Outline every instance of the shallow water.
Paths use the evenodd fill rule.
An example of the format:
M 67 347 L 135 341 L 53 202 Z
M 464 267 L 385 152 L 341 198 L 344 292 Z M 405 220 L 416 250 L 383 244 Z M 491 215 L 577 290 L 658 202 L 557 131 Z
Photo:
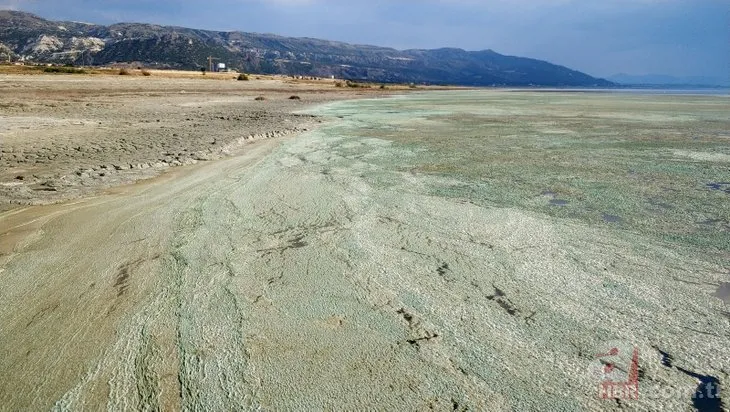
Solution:
M 692 410 L 699 379 L 727 388 L 730 360 L 721 350 L 730 346 L 730 322 L 723 284 L 727 282 L 727 193 L 706 187 L 709 182 L 728 182 L 723 131 L 728 126 L 714 100 L 552 93 L 459 92 L 330 104 L 316 111 L 333 119 L 321 128 L 290 139 L 262 141 L 248 146 L 243 155 L 178 170 L 161 178 L 90 199 L 0 215 L 5 230 L 0 283 L 0 404 L 10 409 L 109 410 L 616 410 Z M 602 364 L 597 354 L 632 346 L 639 355 L 641 399 L 618 402 L 598 398 Z M 672 357 L 672 367 L 661 364 L 662 354 Z M 607 215 L 621 217 L 621 222 L 606 222 Z M 559 208 L 549 202 L 556 199 L 568 202 Z
M 576 218 L 592 225 L 612 223 L 619 217 L 626 228 L 661 240 L 715 250 L 728 250 L 730 243 L 724 230 L 711 231 L 696 222 L 730 219 L 730 203 L 727 198 L 730 176 L 730 99 L 716 96 L 611 93 L 527 92 L 466 91 L 430 93 L 397 98 L 332 104 L 320 109 L 318 113 L 348 119 L 327 132 L 338 133 L 344 131 L 357 137 L 387 141 L 400 155 L 394 158 L 380 157 L 373 153 L 363 155 L 389 168 L 415 176 L 427 175 L 433 178 L 427 186 L 433 195 L 464 199 L 482 205 L 520 208 L 563 218 Z
M 621 401 L 635 409 L 692 408 L 695 385 L 682 376 L 682 370 L 696 371 L 698 376 L 716 376 L 720 385 L 727 385 L 728 377 L 710 363 L 719 361 L 716 350 L 727 345 L 728 320 L 722 294 L 712 287 L 725 278 L 730 242 L 725 226 L 705 223 L 730 220 L 730 202 L 716 183 L 730 181 L 728 100 L 716 97 L 591 93 L 548 93 L 471 91 L 423 94 L 389 99 L 336 103 L 319 108 L 315 113 L 340 119 L 317 132 L 317 137 L 338 160 L 329 163 L 328 179 L 342 183 L 356 176 L 358 197 L 369 210 L 377 210 L 394 226 L 370 227 L 362 235 L 386 262 L 400 262 L 383 268 L 384 273 L 398 273 L 396 281 L 378 276 L 379 283 L 429 319 L 439 336 L 439 346 L 464 370 L 504 396 L 511 408 L 608 408 L 616 404 L 594 403 L 590 378 L 582 374 L 592 361 L 589 348 L 614 339 L 641 346 L 644 397 L 637 401 Z M 683 359 L 682 369 L 662 370 L 659 347 Z M 657 388 L 674 389 L 686 395 L 668 399 L 655 399 Z M 583 394 L 558 400 L 547 394 L 580 387 Z M 423 261 L 431 262 L 433 277 L 414 273 Z M 469 321 L 479 306 L 479 321 Z M 468 246 L 455 239 L 470 239 Z

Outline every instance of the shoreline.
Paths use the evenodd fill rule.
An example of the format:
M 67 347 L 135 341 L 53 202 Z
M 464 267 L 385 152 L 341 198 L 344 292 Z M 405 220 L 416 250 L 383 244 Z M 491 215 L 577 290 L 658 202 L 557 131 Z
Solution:
M 278 138 L 307 131 L 322 123 L 323 119 L 298 112 L 332 101 L 400 95 L 405 90 L 348 89 L 336 88 L 328 82 L 301 82 L 270 78 L 241 82 L 226 80 L 105 76 L 65 76 L 35 75 L 0 75 L 0 115 L 8 126 L 0 135 L 0 213 L 25 206 L 54 204 L 99 193 L 115 187 L 155 177 L 174 167 L 215 160 L 239 154 L 250 144 L 265 139 Z M 257 101 L 259 95 L 266 100 Z
M 341 88 L 332 80 L 299 80 L 278 76 L 252 75 L 253 80 L 242 82 L 223 75 L 196 77 L 189 73 L 155 72 L 152 77 L 93 74 L 86 75 L 0 74 L 0 116 L 8 126 L 0 134 L 0 213 L 25 206 L 54 204 L 99 193 L 105 190 L 158 176 L 170 168 L 237 155 L 249 144 L 265 139 L 282 137 L 307 131 L 322 123 L 323 119 L 307 113 L 318 105 L 337 101 L 389 97 L 416 93 L 453 91 L 450 87 L 391 87 L 384 89 L 369 87 Z M 634 93 L 620 90 L 568 89 L 504 89 L 456 88 L 460 90 L 553 93 Z

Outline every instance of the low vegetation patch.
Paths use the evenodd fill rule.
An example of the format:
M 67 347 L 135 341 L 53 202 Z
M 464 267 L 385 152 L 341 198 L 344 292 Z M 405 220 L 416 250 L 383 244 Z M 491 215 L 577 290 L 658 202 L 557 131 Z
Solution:
M 141 70 L 142 75 L 146 77 L 152 76 L 151 75 L 152 73 L 148 70 L 145 69 Z
M 249 76 L 243 73 L 242 73 L 238 75 L 237 80 L 240 81 L 247 81 L 249 80 Z
M 132 75 L 132 72 L 128 69 L 124 68 L 120 70 L 119 75 Z
M 263 96 L 259 96 L 254 99 L 257 101 L 263 101 L 267 99 Z
M 346 85 L 351 88 L 370 88 L 371 86 L 367 84 L 360 83 L 351 81 L 347 81 Z
M 293 95 L 288 98 L 291 100 L 301 100 L 301 98 L 300 97 L 296 95 Z
M 47 67 L 43 69 L 44 73 L 67 74 L 85 74 L 86 72 L 85 70 L 72 67 Z

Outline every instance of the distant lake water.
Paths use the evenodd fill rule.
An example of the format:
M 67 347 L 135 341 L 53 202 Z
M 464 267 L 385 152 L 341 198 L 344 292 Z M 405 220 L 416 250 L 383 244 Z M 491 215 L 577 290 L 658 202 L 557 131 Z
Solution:
M 708 88 L 686 89 L 643 89 L 637 88 L 613 89 L 574 88 L 536 89 L 525 88 L 527 89 L 514 89 L 511 91 L 524 92 L 543 92 L 547 93 L 554 92 L 572 92 L 595 93 L 633 94 L 644 95 L 701 95 L 724 96 L 730 96 L 730 88 Z
M 350 156 L 378 159 L 377 168 L 406 171 L 425 178 L 420 184 L 431 189 L 430 195 L 458 199 L 476 204 L 521 209 L 600 226 L 610 225 L 631 229 L 659 239 L 702 247 L 726 247 L 728 223 L 726 182 L 730 182 L 728 167 L 730 160 L 728 106 L 730 101 L 722 89 L 518 89 L 514 88 L 423 92 L 393 98 L 339 102 L 322 106 L 316 113 L 343 120 L 323 131 L 332 132 L 331 139 L 350 136 Z M 378 156 L 369 145 L 358 148 L 361 139 L 387 140 L 399 156 Z M 380 176 L 378 182 L 393 180 L 393 176 Z

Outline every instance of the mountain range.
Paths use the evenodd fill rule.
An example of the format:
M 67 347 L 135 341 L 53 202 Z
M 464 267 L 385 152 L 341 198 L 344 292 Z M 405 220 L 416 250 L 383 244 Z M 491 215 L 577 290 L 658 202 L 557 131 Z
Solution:
M 470 51 L 454 48 L 444 48 L 432 50 L 404 50 L 307 38 L 293 38 L 267 34 L 211 31 L 149 24 L 123 23 L 106 26 L 86 23 L 50 21 L 29 13 L 7 10 L 0 10 L 0 59 L 45 63 L 88 65 L 106 65 L 126 62 L 156 68 L 191 69 L 196 70 L 208 66 L 208 57 L 213 56 L 235 69 L 249 73 L 278 74 L 329 77 L 387 83 L 418 83 L 481 86 L 612 87 L 613 83 L 565 67 L 534 59 L 503 55 L 491 50 Z

